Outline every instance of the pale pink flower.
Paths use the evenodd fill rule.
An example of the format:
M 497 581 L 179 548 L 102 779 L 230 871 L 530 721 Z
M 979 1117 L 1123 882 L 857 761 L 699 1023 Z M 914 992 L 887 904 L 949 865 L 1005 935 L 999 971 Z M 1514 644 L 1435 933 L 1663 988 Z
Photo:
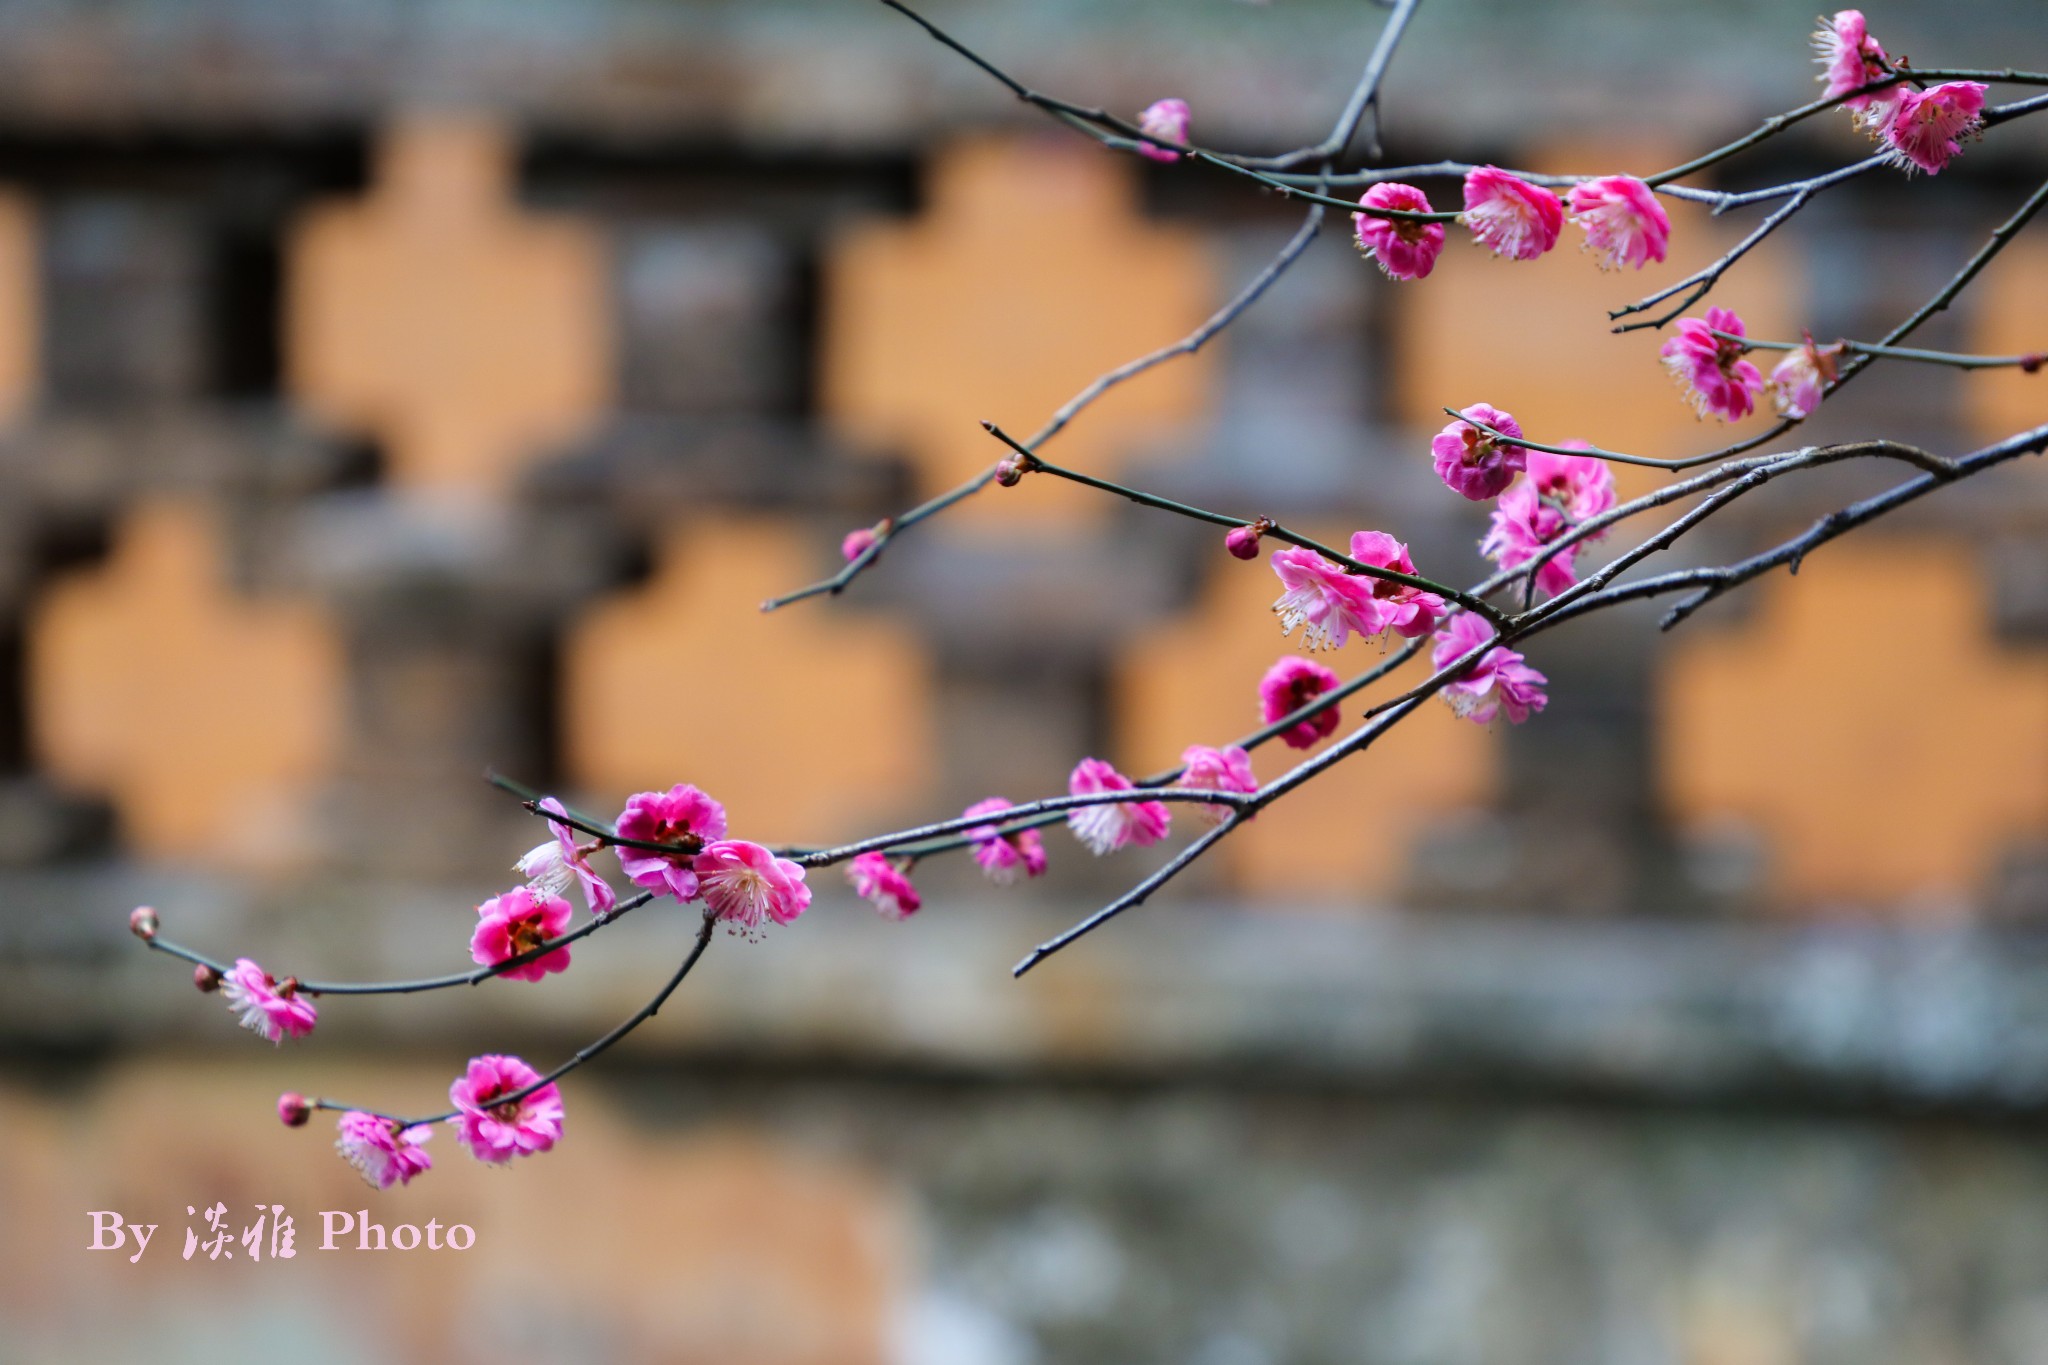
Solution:
M 1046 869 L 1046 857 L 1038 830 L 1030 828 L 1003 832 L 998 824 L 971 827 L 965 834 L 973 843 L 973 857 L 988 879 L 1004 886 L 1015 881 L 1020 871 L 1031 877 L 1042 875 Z M 992 796 L 969 806 L 962 814 L 967 817 L 983 816 L 1014 807 L 1007 798 Z
M 553 839 L 534 848 L 520 858 L 515 866 L 535 891 L 555 898 L 564 895 L 572 882 L 580 885 L 586 904 L 594 915 L 603 917 L 616 906 L 616 896 L 610 885 L 588 864 L 589 852 L 578 846 L 573 829 L 557 820 L 549 820 Z M 538 803 L 538 810 L 553 816 L 565 816 L 567 811 L 557 798 L 547 797 Z
M 1835 382 L 1838 371 L 1838 358 L 1843 348 L 1840 343 L 1825 347 L 1816 346 L 1809 333 L 1802 345 L 1786 353 L 1772 370 L 1768 383 L 1776 409 L 1781 417 L 1802 421 L 1818 409 L 1828 387 Z
M 1909 171 L 1916 168 L 1930 175 L 1938 174 L 1961 149 L 1960 138 L 1980 130 L 1987 86 L 1975 81 L 1949 82 L 1924 91 L 1902 87 L 1889 119 L 1881 127 L 1889 162 Z
M 1473 233 L 1478 242 L 1501 257 L 1532 261 L 1554 247 L 1563 225 L 1563 208 L 1556 194 L 1490 165 L 1476 168 L 1466 176 L 1463 187 L 1465 210 L 1460 219 Z
M 1731 422 L 1748 416 L 1764 386 L 1763 376 L 1753 364 L 1743 358 L 1746 348 L 1742 342 L 1715 336 L 1716 331 L 1742 336 L 1747 331 L 1740 317 L 1730 310 L 1710 306 L 1705 321 L 1687 317 L 1676 322 L 1676 333 L 1659 348 L 1667 369 L 1687 389 L 1687 397 L 1702 418 L 1710 411 Z
M 873 528 L 859 528 L 847 533 L 842 539 L 841 548 L 843 559 L 850 562 L 857 558 L 876 542 L 878 535 Z
M 480 921 L 473 933 L 471 947 L 473 960 L 486 966 L 502 963 L 565 933 L 572 913 L 568 900 L 521 886 L 484 901 L 478 908 Z M 547 974 L 566 971 L 570 964 L 569 948 L 564 946 L 501 973 L 508 980 L 539 981 Z
M 1221 749 L 1193 744 L 1185 749 L 1181 757 L 1184 772 L 1171 785 L 1237 793 L 1252 793 L 1258 791 L 1259 783 L 1252 770 L 1249 753 L 1241 747 L 1229 746 Z M 1219 822 L 1232 812 L 1229 806 L 1201 804 L 1193 807 L 1198 816 L 1212 823 Z
M 1813 35 L 1813 44 L 1822 72 L 1816 79 L 1824 83 L 1824 99 L 1844 95 L 1887 76 L 1885 50 L 1868 32 L 1864 15 L 1859 10 L 1841 10 L 1830 19 L 1824 19 Z M 1897 85 L 1842 101 L 1843 107 L 1857 112 L 1866 126 L 1879 126 L 1888 116 L 1890 108 L 1903 89 Z
M 797 863 L 778 857 L 762 845 L 738 840 L 723 840 L 709 844 L 696 860 L 696 871 L 701 881 L 705 901 L 720 917 L 744 932 L 757 930 L 770 920 L 782 925 L 792 922 L 810 905 L 811 891 L 805 883 L 805 869 Z
M 857 893 L 872 904 L 886 918 L 900 921 L 915 913 L 921 906 L 921 898 L 907 875 L 892 864 L 881 852 L 859 854 L 847 865 L 847 874 Z
M 1389 218 L 1358 212 L 1354 217 L 1354 239 L 1360 251 L 1375 260 L 1388 277 L 1399 280 L 1419 280 L 1429 275 L 1444 244 L 1446 232 L 1442 222 Z M 1432 212 L 1432 207 L 1425 193 L 1413 186 L 1396 182 L 1385 182 L 1370 187 L 1358 202 L 1365 207 L 1413 212 Z
M 379 1189 L 388 1189 L 392 1184 L 406 1185 L 415 1176 L 431 1168 L 432 1160 L 422 1148 L 432 1135 L 432 1126 L 423 1124 L 402 1128 L 391 1120 L 359 1111 L 348 1111 L 339 1119 L 336 1147 L 342 1157 L 362 1175 L 366 1182 Z
M 1371 593 L 1379 605 L 1382 628 L 1391 628 L 1405 638 L 1414 638 L 1430 632 L 1445 612 L 1445 603 L 1439 595 L 1412 585 L 1366 575 Z M 1383 532 L 1355 532 L 1350 541 L 1350 557 L 1359 562 L 1412 575 L 1416 573 L 1406 545 Z
M 1435 470 L 1446 486 L 1472 501 L 1482 501 L 1499 495 L 1525 466 L 1527 453 L 1523 447 L 1502 441 L 1464 421 L 1453 421 L 1430 441 Z M 1525 434 L 1514 416 L 1483 402 L 1461 409 L 1462 416 L 1484 424 L 1510 437 L 1520 438 Z
M 1262 719 L 1268 725 L 1286 716 L 1339 685 L 1340 679 L 1336 672 L 1315 661 L 1287 655 L 1278 661 L 1263 675 L 1259 685 Z M 1335 731 L 1342 718 L 1334 703 L 1281 732 L 1279 737 L 1291 748 L 1306 749 Z
M 1649 186 L 1638 178 L 1617 175 L 1581 182 L 1571 189 L 1568 200 L 1574 221 L 1587 231 L 1585 247 L 1598 254 L 1600 268 L 1607 269 L 1629 265 L 1639 270 L 1647 263 L 1665 261 L 1670 233 L 1670 218 Z
M 1547 704 L 1544 675 L 1527 666 L 1521 654 L 1502 646 L 1484 652 L 1459 678 L 1444 685 L 1440 694 L 1458 715 L 1485 724 L 1504 711 L 1512 723 L 1520 724 Z M 1454 616 L 1436 636 L 1432 659 L 1434 668 L 1440 671 L 1495 638 L 1495 632 L 1481 619 L 1467 612 Z
M 615 847 L 622 870 L 634 884 L 660 892 L 666 891 L 685 903 L 698 894 L 698 878 L 694 869 L 694 853 L 706 843 L 723 838 L 728 830 L 724 806 L 692 785 L 677 784 L 666 793 L 644 792 L 632 795 L 614 825 L 621 837 L 652 843 L 696 844 L 697 849 L 667 853 L 619 845 Z
M 564 1109 L 558 1087 L 551 1082 L 510 1103 L 497 1098 L 520 1091 L 540 1080 L 540 1074 L 518 1057 L 492 1054 L 471 1058 L 465 1074 L 450 1085 L 449 1095 L 458 1112 L 448 1121 L 455 1127 L 458 1141 L 480 1161 L 502 1165 L 517 1156 L 546 1152 L 562 1137 Z
M 1166 836 L 1171 818 L 1166 804 L 1157 802 L 1125 802 L 1084 806 L 1068 811 L 1067 822 L 1078 839 L 1098 856 L 1132 844 L 1149 845 Z M 1070 775 L 1069 792 L 1077 796 L 1108 792 L 1134 791 L 1134 784 L 1103 760 L 1084 757 Z
M 1284 636 L 1303 626 L 1302 644 L 1310 650 L 1341 647 L 1353 632 L 1367 636 L 1376 635 L 1385 627 L 1381 611 L 1366 577 L 1347 573 L 1344 567 L 1307 548 L 1290 547 L 1274 551 L 1270 561 L 1285 590 L 1271 608 L 1280 618 Z
M 1188 142 L 1191 114 L 1189 103 L 1177 98 L 1168 98 L 1154 102 L 1138 115 L 1138 126 L 1147 135 L 1183 144 Z M 1164 164 L 1180 160 L 1181 153 L 1149 144 L 1140 144 L 1137 149 L 1141 155 Z
M 252 960 L 240 957 L 231 969 L 222 975 L 219 988 L 227 1005 L 238 1014 L 241 1025 L 278 1044 L 284 1036 L 299 1037 L 311 1033 L 317 1019 L 317 1011 L 312 1001 L 298 992 L 296 981 L 289 977 L 281 985 Z

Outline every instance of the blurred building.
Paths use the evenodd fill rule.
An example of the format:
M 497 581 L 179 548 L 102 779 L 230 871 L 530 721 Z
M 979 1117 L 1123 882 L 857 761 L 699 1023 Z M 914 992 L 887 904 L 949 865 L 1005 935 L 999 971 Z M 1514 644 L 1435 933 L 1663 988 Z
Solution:
M 2037 1361 L 2048 1357 L 2048 977 L 2048 499 L 2033 463 L 1947 492 L 1660 637 L 1652 609 L 1594 618 L 1531 644 L 1553 703 L 1525 728 L 1474 728 L 1437 708 L 1271 812 L 1158 898 L 1018 983 L 1008 964 L 1156 864 L 1051 839 L 1054 875 L 1008 893 L 934 862 L 916 921 L 883 925 L 828 873 L 806 921 L 757 945 L 723 938 L 657 1021 L 568 1086 L 569 1138 L 547 1158 L 487 1173 L 442 1134 L 428 1178 L 381 1195 L 269 1111 L 285 1087 L 417 1112 L 475 1052 L 561 1058 L 636 1008 L 686 945 L 695 917 L 650 910 L 580 946 L 567 976 L 417 998 L 327 1001 L 313 1040 L 272 1053 L 122 932 L 128 907 L 152 902 L 178 939 L 313 976 L 374 978 L 462 968 L 473 908 L 542 831 L 480 776 L 492 767 L 595 808 L 682 779 L 720 795 L 742 836 L 812 844 L 1056 790 L 1083 753 L 1146 771 L 1256 726 L 1255 682 L 1281 653 L 1268 570 L 1227 557 L 1214 537 L 1067 486 L 994 489 L 901 541 L 847 594 L 762 616 L 756 604 L 834 570 L 840 536 L 963 479 L 997 456 L 979 420 L 1028 433 L 1098 372 L 1185 335 L 1278 249 L 1299 210 L 1195 170 L 1109 156 L 1046 124 L 883 6 L 806 0 L 538 0 L 522 5 L 21 0 L 0 7 L 0 1152 L 0 1359 L 609 1360 L 739 1365 L 1335 1362 L 1656 1365 Z M 1437 485 L 1422 455 L 1443 406 L 1492 401 L 1537 435 L 1671 456 L 1722 443 L 1671 391 L 1650 332 L 1611 337 L 1604 313 L 1714 257 L 1755 221 L 1681 212 L 1667 268 L 1603 277 L 1577 252 L 1509 266 L 1456 242 L 1426 284 L 1390 286 L 1333 230 L 1223 338 L 1091 408 L 1047 453 L 1195 500 L 1329 531 L 1392 529 L 1437 577 L 1477 578 L 1480 520 Z M 1807 5 L 1429 0 L 1386 92 L 1388 156 L 1646 173 L 1808 97 Z M 1372 43 L 1376 12 L 1337 0 L 934 3 L 930 12 L 1038 87 L 1126 111 L 1179 92 L 1207 141 L 1272 150 L 1321 136 Z M 1937 182 L 1870 176 L 1823 199 L 1721 287 L 1759 336 L 1874 336 L 1923 300 L 2048 171 L 2048 138 L 2002 127 Z M 1805 439 L 1892 436 L 1955 452 L 2045 420 L 2048 378 L 1894 370 L 1845 391 Z M 1905 0 L 1872 27 L 1921 64 L 2048 66 L 2035 5 Z M 1918 341 L 2001 353 L 2048 343 L 2048 248 L 2037 225 Z M 1744 554 L 1890 476 L 1858 468 L 1757 494 L 1672 562 Z M 299 1257 L 184 1261 L 182 1233 L 213 1202 L 294 1213 Z M 467 1253 L 320 1253 L 325 1208 L 477 1228 Z M 1860 154 L 1842 122 L 1820 119 L 1728 170 L 1723 184 L 1767 184 Z M 143 1260 L 85 1250 L 102 1209 L 161 1227 Z

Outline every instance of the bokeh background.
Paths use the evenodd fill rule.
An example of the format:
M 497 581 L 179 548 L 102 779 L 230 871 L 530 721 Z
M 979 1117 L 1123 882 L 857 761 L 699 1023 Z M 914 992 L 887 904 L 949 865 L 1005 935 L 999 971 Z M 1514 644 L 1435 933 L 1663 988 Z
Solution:
M 546 1066 L 631 1012 L 686 944 L 695 916 L 650 910 L 579 947 L 567 976 L 408 1000 L 327 1000 L 313 1039 L 273 1051 L 124 933 L 128 907 L 152 902 L 177 938 L 307 975 L 376 977 L 462 968 L 473 908 L 540 832 L 479 776 L 489 765 L 607 811 L 631 790 L 689 779 L 725 799 L 743 836 L 813 843 L 1055 790 L 1086 752 L 1144 771 L 1254 726 L 1256 678 L 1280 654 L 1270 573 L 1193 531 L 1067 486 L 997 490 L 901 543 L 845 598 L 761 617 L 755 603 L 833 569 L 840 536 L 991 461 L 979 418 L 1025 433 L 1098 371 L 1184 334 L 1284 241 L 1297 212 L 1220 177 L 1113 156 L 1047 127 L 881 5 L 844 0 L 111 0 L 6 0 L 0 18 L 0 1349 L 6 1361 L 602 1361 L 737 1365 L 1378 1365 L 2016 1365 L 2048 1359 L 2048 484 L 2031 464 L 1947 492 L 1660 638 L 1647 610 L 1589 620 L 1531 646 L 1553 704 L 1526 728 L 1475 728 L 1432 708 L 1363 759 L 1274 809 L 1155 901 L 1016 984 L 1009 963 L 1153 865 L 1142 852 L 1096 863 L 1060 833 L 1046 881 L 1004 893 L 935 863 L 915 922 L 882 924 L 829 873 L 807 918 L 755 945 L 723 938 L 659 1020 L 567 1087 L 568 1138 L 549 1156 L 487 1171 L 440 1135 L 429 1177 L 379 1194 L 269 1107 L 286 1087 L 420 1112 L 474 1052 L 514 1050 Z M 1477 578 L 1479 516 L 1436 485 L 1422 452 L 1441 405 L 1492 401 L 1540 436 L 1671 455 L 1715 445 L 1655 364 L 1656 335 L 1609 336 L 1602 313 L 1720 252 L 1755 220 L 1680 209 L 1668 269 L 1604 277 L 1577 251 L 1507 266 L 1456 240 L 1426 284 L 1390 286 L 1332 230 L 1270 298 L 1206 351 L 1125 388 L 1058 439 L 1057 459 L 1332 532 L 1387 527 L 1437 576 Z M 1389 154 L 1604 172 L 1667 166 L 1811 96 L 1811 1 L 1429 0 L 1385 92 Z M 1379 19 L 1358 0 L 933 0 L 929 10 L 1031 82 L 1126 112 L 1180 93 L 1205 140 L 1266 150 L 1316 139 L 1351 86 Z M 2048 139 L 2003 128 L 1936 181 L 1872 175 L 1822 199 L 1723 287 L 1758 335 L 1874 336 L 1928 295 L 2048 169 Z M 1953 452 L 2044 420 L 2048 379 L 1912 369 L 1865 378 L 1812 425 L 1817 438 L 1891 435 Z M 1893 0 L 1872 28 L 1921 64 L 2048 66 L 2034 0 Z M 2048 243 L 2036 224 L 1923 343 L 2004 352 L 2048 345 Z M 1775 487 L 1699 536 L 1696 559 L 1755 548 L 1879 477 L 1856 469 Z M 294 1260 L 181 1261 L 187 1206 L 292 1212 Z M 319 1210 L 476 1228 L 468 1253 L 319 1253 Z M 1817 119 L 1708 183 L 1758 185 L 1862 155 L 1845 119 Z M 93 1209 L 160 1226 L 142 1262 L 87 1250 Z

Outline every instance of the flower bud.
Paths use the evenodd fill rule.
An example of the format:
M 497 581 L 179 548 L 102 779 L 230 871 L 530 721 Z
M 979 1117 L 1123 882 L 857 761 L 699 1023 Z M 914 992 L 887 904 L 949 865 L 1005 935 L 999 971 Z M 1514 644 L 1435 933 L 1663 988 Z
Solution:
M 146 942 L 154 939 L 158 933 L 159 923 L 157 914 L 152 907 L 143 906 L 133 909 L 129 918 L 129 926 L 132 933 Z
M 1258 557 L 1260 538 L 1267 524 L 1262 521 L 1251 525 L 1234 528 L 1225 535 L 1225 546 L 1229 553 L 1240 560 L 1252 560 Z
M 312 1111 L 311 1106 L 304 1096 L 295 1092 L 287 1092 L 280 1095 L 277 1104 L 277 1110 L 280 1121 L 287 1127 L 295 1127 L 304 1126 L 308 1121 Z
M 2048 355 L 2040 352 L 2024 354 L 2019 361 L 2019 368 L 2025 373 L 2031 375 L 2039 372 L 2048 361 Z
M 873 528 L 859 528 L 847 533 L 842 541 L 841 549 L 843 559 L 849 562 L 857 558 L 868 550 L 879 538 Z
M 1000 460 L 995 468 L 995 482 L 1004 487 L 1015 487 L 1020 481 L 1026 469 L 1019 458 L 1013 455 Z
M 221 972 L 209 965 L 201 964 L 195 967 L 193 977 L 195 986 L 202 992 L 213 992 L 220 987 L 222 980 Z

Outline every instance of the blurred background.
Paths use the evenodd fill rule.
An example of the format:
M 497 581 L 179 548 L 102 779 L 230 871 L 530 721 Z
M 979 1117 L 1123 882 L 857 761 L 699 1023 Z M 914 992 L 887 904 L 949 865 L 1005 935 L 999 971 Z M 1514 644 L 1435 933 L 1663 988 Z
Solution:
M 961 866 L 926 865 L 922 915 L 885 925 L 829 872 L 806 919 L 756 945 L 723 937 L 660 1018 L 566 1086 L 567 1138 L 547 1157 L 485 1170 L 440 1134 L 428 1177 L 380 1194 L 270 1108 L 283 1088 L 426 1113 L 472 1053 L 510 1050 L 548 1067 L 637 1007 L 687 943 L 696 915 L 653 908 L 578 947 L 568 975 L 412 999 L 327 1000 L 311 1040 L 272 1050 L 124 932 L 138 902 L 199 949 L 330 979 L 461 970 L 474 909 L 543 831 L 479 777 L 491 766 L 607 813 L 631 790 L 691 780 L 725 800 L 741 837 L 812 844 L 1057 790 L 1084 753 L 1144 772 L 1256 726 L 1256 679 L 1282 653 L 1269 570 L 1225 556 L 1218 537 L 1065 485 L 995 490 L 900 542 L 846 597 L 761 616 L 755 604 L 834 569 L 840 537 L 992 461 L 980 418 L 1025 434 L 1097 372 L 1185 334 L 1279 247 L 1299 212 L 1216 176 L 1112 155 L 1048 127 L 883 6 L 846 0 L 7 0 L 0 13 L 0 1357 L 9 1361 L 560 1361 L 876 1364 L 1967 1365 L 2048 1360 L 2048 483 L 2032 461 L 1945 493 L 1658 637 L 1652 610 L 1593 618 L 1531 644 L 1552 705 L 1525 728 L 1474 727 L 1438 708 L 1267 814 L 1154 901 L 1016 983 L 1015 958 L 1157 864 L 1149 851 L 1099 861 L 1051 830 L 1052 875 L 1005 893 Z M 1444 404 L 1496 403 L 1536 435 L 1672 456 L 1718 445 L 1655 364 L 1656 333 L 1610 337 L 1603 314 L 1720 253 L 1756 221 L 1678 208 L 1668 268 L 1604 277 L 1577 251 L 1507 266 L 1457 238 L 1425 284 L 1389 285 L 1336 227 L 1225 337 L 1092 409 L 1048 454 L 1222 508 L 1408 539 L 1425 574 L 1474 580 L 1482 517 L 1435 483 L 1424 454 Z M 1812 97 L 1811 1 L 1428 0 L 1385 92 L 1389 156 L 1647 174 Z M 1180 94 L 1202 141 L 1276 151 L 1327 132 L 1381 21 L 1358 0 L 932 0 L 929 12 L 1034 85 L 1126 113 Z M 1935 290 L 2048 170 L 2048 138 L 2002 127 L 1936 181 L 1872 175 L 1822 198 L 1719 291 L 1760 336 L 1874 337 Z M 1832 401 L 1805 439 L 1894 436 L 1953 453 L 2044 420 L 2048 378 L 1886 369 Z M 1893 0 L 1871 30 L 1917 64 L 2048 66 L 2037 3 Z M 2048 345 L 2048 241 L 2036 225 L 1918 343 L 2005 353 Z M 1847 469 L 1741 503 L 1673 563 L 1744 554 L 1891 475 Z M 268 1204 L 295 1216 L 296 1259 L 180 1260 L 187 1210 L 223 1201 L 236 1231 Z M 318 1252 L 319 1210 L 476 1228 L 469 1252 Z M 1864 154 L 1845 118 L 1817 118 L 1706 183 L 1763 185 Z M 143 1260 L 89 1251 L 91 1209 L 161 1227 Z

